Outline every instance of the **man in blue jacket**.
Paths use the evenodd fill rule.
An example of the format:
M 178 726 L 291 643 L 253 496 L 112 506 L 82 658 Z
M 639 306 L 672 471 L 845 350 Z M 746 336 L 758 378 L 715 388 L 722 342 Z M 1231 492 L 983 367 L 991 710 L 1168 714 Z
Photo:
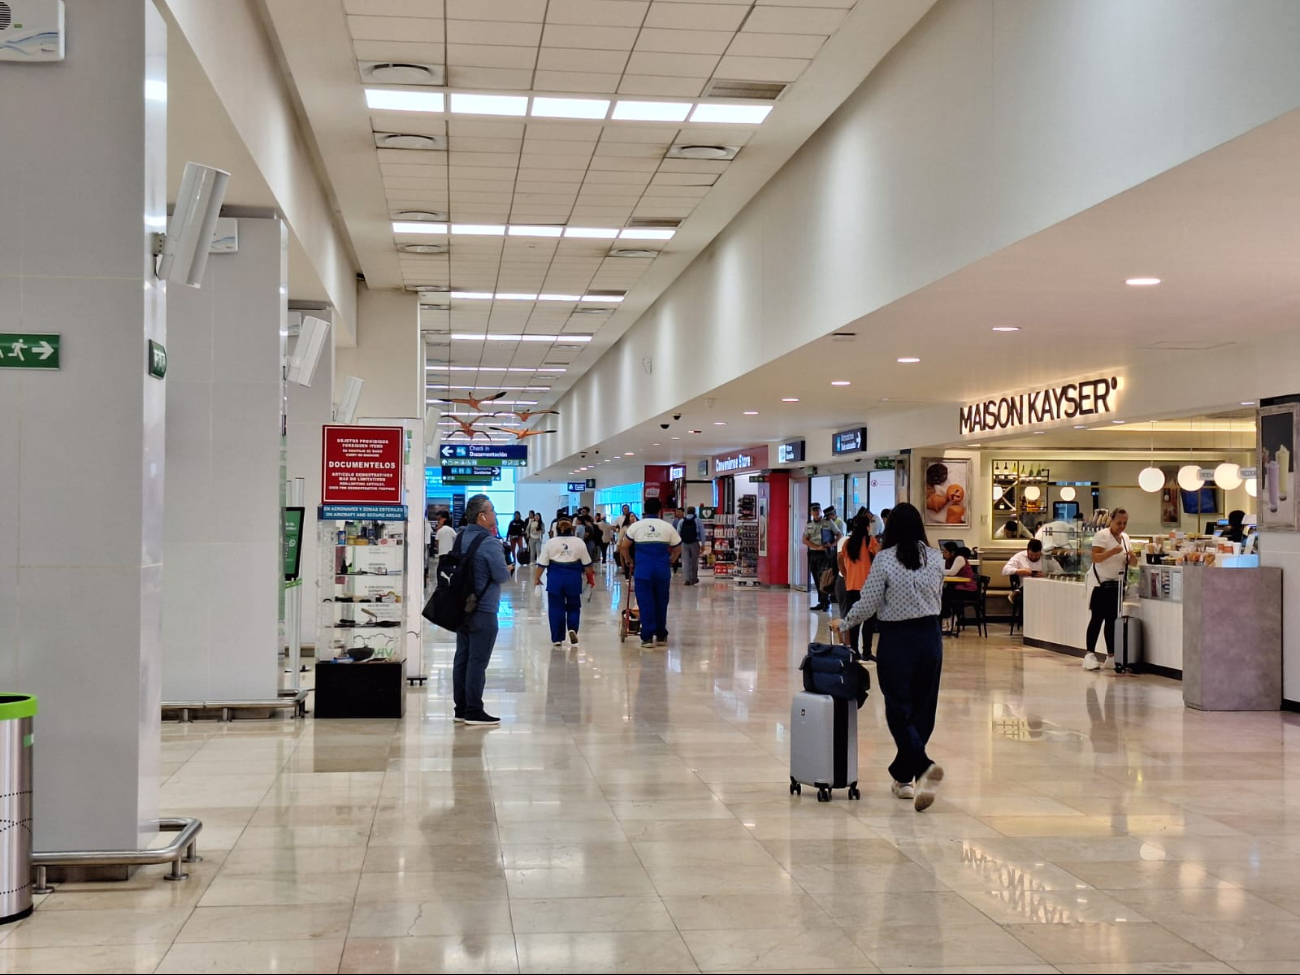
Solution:
M 666 645 L 668 632 L 666 623 L 673 563 L 681 549 L 681 538 L 672 525 L 659 517 L 663 506 L 658 498 L 647 498 L 644 504 L 645 517 L 628 528 L 620 545 L 620 551 L 625 565 L 631 564 L 640 618 L 640 631 L 643 649 Z
M 497 542 L 498 534 L 496 514 L 489 496 L 478 494 L 469 499 L 465 511 L 466 525 L 457 535 L 455 551 L 465 552 L 478 536 L 486 536 L 473 555 L 474 587 L 479 597 L 475 611 L 457 633 L 453 670 L 453 690 L 456 722 L 474 726 L 498 725 L 501 719 L 486 713 L 483 701 L 487 670 L 498 633 L 498 612 L 501 584 L 510 579 L 510 570 L 505 561 L 503 546 Z

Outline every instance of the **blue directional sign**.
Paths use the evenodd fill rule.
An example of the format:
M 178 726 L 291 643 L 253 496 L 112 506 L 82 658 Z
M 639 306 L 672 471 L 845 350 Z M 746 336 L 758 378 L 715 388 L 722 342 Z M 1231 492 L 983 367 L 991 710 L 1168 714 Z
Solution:
M 527 467 L 528 449 L 526 445 L 509 445 L 462 443 L 449 444 L 445 443 L 440 446 L 439 454 L 443 464 L 449 466 L 504 467 Z
M 498 467 L 491 467 L 459 464 L 454 466 L 442 465 L 441 470 L 442 478 L 445 484 L 452 478 L 473 478 L 479 481 L 492 480 L 500 480 L 502 468 Z

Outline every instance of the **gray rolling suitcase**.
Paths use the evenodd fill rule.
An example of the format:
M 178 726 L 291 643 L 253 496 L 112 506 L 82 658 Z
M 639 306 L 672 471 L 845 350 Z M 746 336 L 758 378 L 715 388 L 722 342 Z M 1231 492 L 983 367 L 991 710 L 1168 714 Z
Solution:
M 801 692 L 794 695 L 791 719 L 791 752 L 790 793 L 801 794 L 801 783 L 818 788 L 818 801 L 830 802 L 832 789 L 847 789 L 849 799 L 859 799 L 857 747 L 857 705 L 852 701 L 828 695 Z
M 1116 629 L 1115 668 L 1117 673 L 1132 672 L 1142 661 L 1142 634 L 1141 619 L 1133 616 L 1123 615 L 1116 620 Z

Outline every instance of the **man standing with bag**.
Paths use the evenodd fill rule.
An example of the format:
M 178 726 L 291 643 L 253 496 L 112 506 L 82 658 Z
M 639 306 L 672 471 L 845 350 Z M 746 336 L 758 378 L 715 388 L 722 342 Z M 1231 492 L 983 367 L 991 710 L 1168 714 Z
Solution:
M 833 558 L 840 533 L 838 527 L 832 522 L 823 518 L 820 504 L 815 502 L 810 505 L 810 520 L 804 530 L 803 541 L 808 550 L 808 561 L 813 590 L 817 593 L 818 603 L 812 608 L 817 611 L 825 611 L 829 609 L 829 594 L 821 584 L 822 574 L 829 568 L 834 568 Z
M 683 550 L 682 561 L 684 565 L 684 585 L 689 586 L 698 585 L 699 581 L 698 573 L 702 532 L 694 505 L 686 508 L 686 514 L 677 529 L 681 539 Z
M 498 611 L 501 585 L 510 579 L 510 570 L 506 563 L 503 546 L 498 543 L 497 520 L 493 505 L 487 495 L 479 494 L 470 498 L 466 507 L 466 526 L 458 533 L 454 549 L 458 553 L 466 553 L 476 540 L 482 540 L 472 553 L 471 559 L 477 604 L 467 620 L 456 632 L 456 649 L 453 665 L 453 690 L 456 722 L 472 726 L 498 725 L 501 719 L 486 713 L 483 701 L 487 670 L 498 633 Z

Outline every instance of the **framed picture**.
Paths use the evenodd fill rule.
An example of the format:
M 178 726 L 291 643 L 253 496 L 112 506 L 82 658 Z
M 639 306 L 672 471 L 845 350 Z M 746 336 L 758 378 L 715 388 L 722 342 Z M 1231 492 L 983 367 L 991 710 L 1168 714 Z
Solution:
M 924 458 L 922 462 L 924 500 L 923 509 L 926 524 L 954 528 L 970 528 L 969 460 L 964 458 Z
M 1171 486 L 1167 486 L 1161 490 L 1161 523 L 1168 525 L 1176 525 L 1180 523 L 1178 489 Z
M 1276 405 L 1257 409 L 1258 451 L 1258 507 L 1257 524 L 1260 529 L 1291 531 L 1300 530 L 1297 518 L 1296 452 L 1300 447 L 1296 440 L 1300 407 L 1295 404 Z

